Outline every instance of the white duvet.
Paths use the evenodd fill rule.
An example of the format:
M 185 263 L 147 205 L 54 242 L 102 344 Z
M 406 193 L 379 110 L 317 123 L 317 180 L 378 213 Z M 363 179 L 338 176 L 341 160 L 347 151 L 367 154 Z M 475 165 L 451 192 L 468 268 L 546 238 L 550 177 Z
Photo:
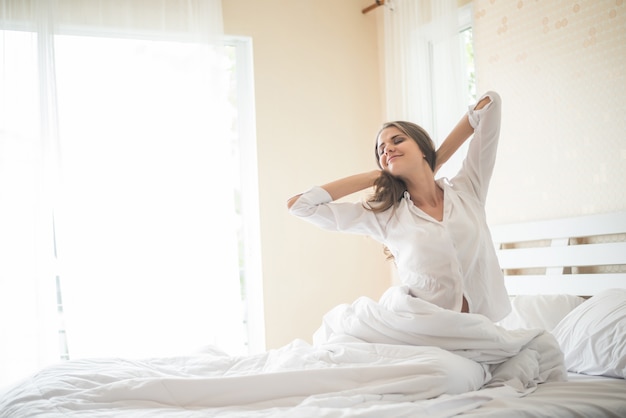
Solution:
M 281 348 L 256 355 L 233 357 L 214 349 L 192 356 L 137 361 L 118 359 L 89 359 L 64 362 L 46 369 L 0 395 L 0 418 L 52 417 L 243 417 L 446 417 L 474 409 L 497 396 L 519 397 L 531 392 L 539 383 L 566 379 L 562 356 L 557 343 L 550 334 L 540 330 L 505 331 L 480 315 L 450 312 L 409 296 L 404 287 L 393 287 L 377 302 L 362 297 L 350 305 L 337 306 L 326 315 L 311 344 L 297 340 Z

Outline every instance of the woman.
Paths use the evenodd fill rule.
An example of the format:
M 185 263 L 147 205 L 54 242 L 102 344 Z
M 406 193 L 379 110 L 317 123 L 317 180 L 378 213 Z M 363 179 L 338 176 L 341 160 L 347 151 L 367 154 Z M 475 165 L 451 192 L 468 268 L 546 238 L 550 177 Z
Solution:
M 408 287 L 410 294 L 446 309 L 482 314 L 494 321 L 500 320 L 510 312 L 510 304 L 486 220 L 485 208 L 488 186 L 494 166 L 500 127 L 501 99 L 496 92 L 487 92 L 462 118 L 436 153 L 431 139 L 423 129 L 409 122 L 393 122 L 385 124 L 377 136 L 376 155 L 380 169 L 351 176 L 312 189 L 289 200 L 288 206 L 291 213 L 325 229 L 368 235 L 385 245 L 395 260 L 401 282 Z M 435 171 L 473 134 L 467 155 L 459 172 L 449 181 L 444 178 L 435 180 Z M 373 186 L 374 194 L 365 204 L 332 201 Z

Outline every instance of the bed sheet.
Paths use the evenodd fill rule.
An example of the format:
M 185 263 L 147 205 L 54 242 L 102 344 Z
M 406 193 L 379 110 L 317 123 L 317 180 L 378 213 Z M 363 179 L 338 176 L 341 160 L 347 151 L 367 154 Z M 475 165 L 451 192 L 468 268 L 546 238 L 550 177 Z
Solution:
M 551 418 L 555 417 L 620 418 L 626 417 L 626 380 L 617 378 L 598 376 L 591 376 L 573 373 L 569 373 L 567 382 L 550 382 L 539 385 L 534 392 L 522 398 L 516 397 L 510 397 L 503 393 L 475 409 L 461 413 L 462 416 L 497 418 Z

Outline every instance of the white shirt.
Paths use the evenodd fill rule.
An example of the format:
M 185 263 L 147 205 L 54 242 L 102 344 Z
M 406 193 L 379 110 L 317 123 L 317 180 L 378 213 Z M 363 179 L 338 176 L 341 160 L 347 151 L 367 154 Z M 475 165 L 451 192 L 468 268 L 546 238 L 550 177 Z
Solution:
M 474 131 L 462 169 L 449 181 L 445 178 L 436 180 L 444 192 L 443 220 L 439 222 L 415 206 L 407 191 L 395 211 L 391 208 L 381 213 L 375 213 L 364 208 L 362 202 L 332 202 L 331 196 L 322 187 L 314 187 L 300 196 L 290 209 L 291 213 L 325 229 L 367 235 L 387 246 L 395 258 L 399 277 L 404 286 L 408 286 L 411 294 L 446 309 L 461 311 L 463 295 L 467 300 L 470 312 L 482 314 L 494 321 L 500 320 L 510 312 L 511 306 L 486 220 L 485 205 L 489 181 L 494 167 L 500 128 L 501 99 L 496 92 L 488 92 L 482 98 L 489 95 L 491 102 L 481 110 L 469 109 L 468 118 Z

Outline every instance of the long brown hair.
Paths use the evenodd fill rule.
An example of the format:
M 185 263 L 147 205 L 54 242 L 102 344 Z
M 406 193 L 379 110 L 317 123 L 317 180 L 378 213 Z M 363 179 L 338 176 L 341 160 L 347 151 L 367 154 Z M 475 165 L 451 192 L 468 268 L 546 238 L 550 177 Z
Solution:
M 405 182 L 401 179 L 394 176 L 384 169 L 374 183 L 374 193 L 366 202 L 366 208 L 374 212 L 383 212 L 392 207 L 397 207 L 407 188 Z M 425 130 L 418 125 L 410 122 L 402 121 L 394 121 L 383 124 L 376 137 L 377 142 L 382 131 L 387 128 L 394 127 L 398 129 L 408 137 L 415 141 L 424 155 L 426 160 L 433 171 L 435 170 L 436 158 L 436 152 L 433 141 Z M 378 151 L 378 145 L 376 142 L 375 147 L 375 155 L 378 166 L 382 169 L 379 158 Z

